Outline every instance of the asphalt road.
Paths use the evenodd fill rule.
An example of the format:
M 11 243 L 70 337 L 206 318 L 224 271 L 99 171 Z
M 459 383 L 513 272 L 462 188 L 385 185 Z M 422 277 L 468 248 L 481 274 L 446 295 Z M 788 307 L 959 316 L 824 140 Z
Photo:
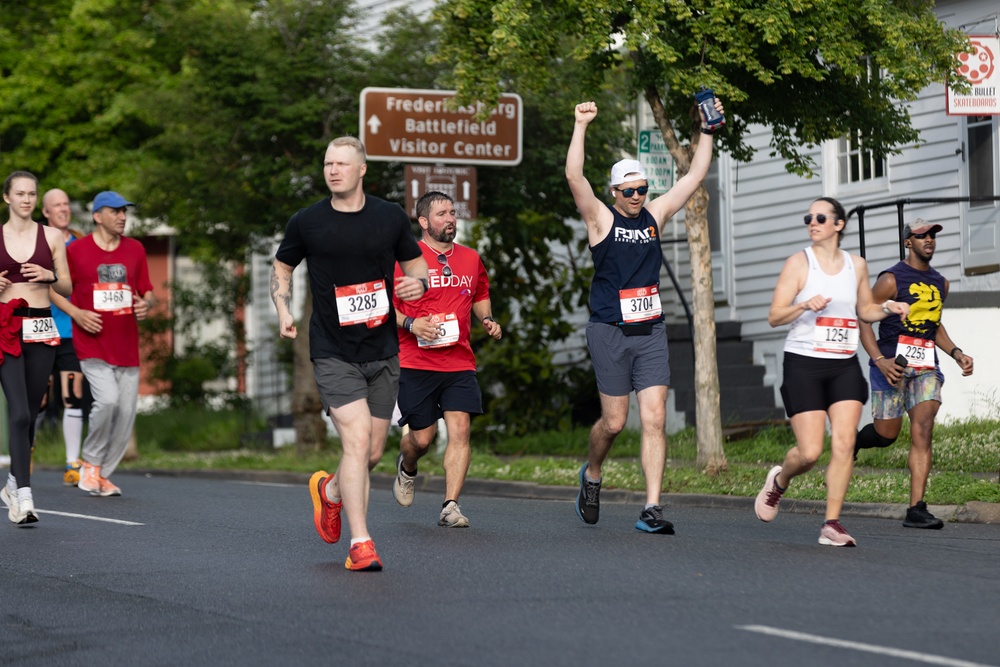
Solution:
M 399 508 L 385 489 L 374 489 L 368 519 L 386 570 L 376 574 L 345 571 L 347 540 L 328 546 L 314 532 L 305 484 L 294 485 L 118 474 L 124 497 L 100 499 L 61 486 L 59 473 L 42 472 L 32 482 L 42 521 L 30 527 L 0 524 L 0 665 L 470 665 L 915 665 L 1000 666 L 1000 524 L 950 524 L 935 533 L 904 529 L 897 520 L 857 517 L 843 521 L 860 544 L 853 549 L 818 546 L 819 517 L 789 512 L 764 525 L 747 510 L 676 507 L 666 512 L 677 528 L 676 536 L 645 535 L 633 529 L 639 506 L 605 503 L 598 526 L 582 525 L 569 502 L 467 496 L 461 504 L 473 527 L 466 529 L 438 528 L 439 497 L 419 492 L 413 507 Z

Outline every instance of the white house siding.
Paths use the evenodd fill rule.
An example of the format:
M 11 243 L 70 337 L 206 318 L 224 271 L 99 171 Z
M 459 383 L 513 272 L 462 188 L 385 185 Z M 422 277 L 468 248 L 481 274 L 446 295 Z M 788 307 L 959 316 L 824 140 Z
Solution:
M 787 328 L 770 329 L 766 319 L 776 278 L 786 257 L 808 244 L 801 218 L 811 201 L 822 194 L 836 197 L 847 209 L 904 198 L 964 197 L 961 175 L 962 118 L 945 115 L 945 88 L 941 85 L 931 85 L 910 106 L 910 114 L 921 135 L 920 144 L 903 147 L 901 154 L 888 157 L 886 179 L 872 184 L 839 185 L 834 145 L 809 152 L 820 167 L 817 178 L 803 179 L 786 173 L 783 161 L 768 156 L 770 133 L 760 126 L 751 130 L 750 143 L 760 150 L 751 164 L 728 164 L 734 184 L 731 195 L 735 313 L 745 336 L 755 342 L 755 360 L 769 369 L 765 380 L 773 383 L 776 400 L 780 405 L 781 351 Z M 943 318 L 951 334 L 967 353 L 977 356 L 977 370 L 973 378 L 961 378 L 956 365 L 946 358 L 941 363 L 946 379 L 942 416 L 946 418 L 1000 413 L 998 374 L 990 371 L 986 355 L 991 337 L 1000 329 L 1000 307 L 992 299 L 980 300 L 982 307 L 973 308 L 953 296 Z M 942 225 L 934 265 L 950 282 L 951 294 L 1000 290 L 1000 273 L 966 276 L 962 265 L 963 219 L 959 204 L 907 204 L 903 210 L 904 223 L 920 217 Z M 864 212 L 866 255 L 872 282 L 880 271 L 899 260 L 897 209 L 892 207 Z M 995 2 L 938 2 L 938 15 L 951 27 L 963 26 L 970 35 L 993 32 L 997 13 Z M 849 220 L 843 247 L 851 253 L 859 253 L 858 215 Z M 964 25 L 992 15 L 992 19 L 977 26 Z M 862 348 L 858 353 L 866 369 L 868 359 Z

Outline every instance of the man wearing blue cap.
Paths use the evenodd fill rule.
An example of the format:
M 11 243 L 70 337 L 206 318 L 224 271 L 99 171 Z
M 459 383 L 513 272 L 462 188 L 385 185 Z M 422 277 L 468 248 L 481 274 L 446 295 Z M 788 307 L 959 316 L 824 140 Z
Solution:
M 663 226 L 692 196 L 708 174 L 713 152 L 712 129 L 703 121 L 702 132 L 688 170 L 666 194 L 648 201 L 649 184 L 642 164 L 632 159 L 621 160 L 612 167 L 610 185 L 614 202 L 611 206 L 598 198 L 584 174 L 586 128 L 598 116 L 595 102 L 583 102 L 575 107 L 575 125 L 564 168 L 573 197 L 586 227 L 595 270 L 590 293 L 591 318 L 585 330 L 601 401 L 601 416 L 590 432 L 587 462 L 579 470 L 580 489 L 575 507 L 579 519 L 591 525 L 598 522 L 602 465 L 617 435 L 624 429 L 629 411 L 629 394 L 635 390 L 641 425 L 641 463 L 646 485 L 646 503 L 634 527 L 647 533 L 674 534 L 673 524 L 663 518 L 659 502 L 666 459 L 665 415 L 670 376 L 665 325 L 658 291 L 662 260 L 659 238 Z M 714 107 L 721 113 L 722 105 L 716 98 Z
M 135 205 L 116 192 L 106 191 L 95 196 L 92 211 L 95 227 L 91 234 L 67 247 L 67 256 L 73 282 L 72 303 L 83 310 L 73 322 L 73 342 L 84 374 L 91 387 L 93 396 L 88 435 L 83 444 L 81 477 L 77 487 L 95 496 L 121 496 L 121 489 L 108 480 L 125 453 L 135 420 L 139 387 L 139 341 L 137 321 L 146 318 L 153 301 L 153 296 L 144 247 L 139 241 L 125 237 L 126 207 Z

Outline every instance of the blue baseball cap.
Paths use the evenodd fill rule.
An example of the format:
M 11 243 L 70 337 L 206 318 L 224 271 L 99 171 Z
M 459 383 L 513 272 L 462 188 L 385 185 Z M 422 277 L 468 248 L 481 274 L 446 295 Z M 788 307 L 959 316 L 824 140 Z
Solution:
M 93 202 L 92 212 L 96 212 L 105 207 L 115 208 L 119 208 L 127 206 L 134 206 L 134 203 L 126 200 L 123 196 L 116 192 L 112 191 L 103 191 L 96 196 Z

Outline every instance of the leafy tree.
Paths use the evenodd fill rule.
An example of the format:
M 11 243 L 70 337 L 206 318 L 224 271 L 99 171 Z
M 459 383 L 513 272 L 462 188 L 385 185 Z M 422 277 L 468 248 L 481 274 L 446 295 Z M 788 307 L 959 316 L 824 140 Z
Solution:
M 863 133 L 867 147 L 882 156 L 918 139 L 903 101 L 912 100 L 929 83 L 942 80 L 955 67 L 955 54 L 965 47 L 965 37 L 940 25 L 929 0 L 869 0 L 860 4 L 847 0 L 665 0 L 443 0 L 435 11 L 443 31 L 438 60 L 451 66 L 463 103 L 475 99 L 490 103 L 510 80 L 537 91 L 558 90 L 564 82 L 562 70 L 550 66 L 564 37 L 574 39 L 573 58 L 593 72 L 625 68 L 629 89 L 646 100 L 681 175 L 688 170 L 693 149 L 701 138 L 691 96 L 701 83 L 713 88 L 727 106 L 728 126 L 717 142 L 740 160 L 750 160 L 754 149 L 745 141 L 750 124 L 761 124 L 773 130 L 772 151 L 786 159 L 789 171 L 808 175 L 815 167 L 799 148 L 854 132 Z M 685 220 L 691 257 L 695 315 L 698 463 L 711 474 L 727 466 L 722 446 L 710 248 L 707 227 L 708 194 L 702 187 L 687 204 Z M 566 125 L 572 122 L 572 107 L 566 107 Z
M 576 210 L 560 164 L 573 127 L 562 122 L 563 109 L 571 108 L 583 91 L 595 89 L 610 121 L 593 132 L 595 162 L 587 165 L 589 175 L 596 180 L 606 179 L 608 167 L 632 141 L 623 123 L 628 109 L 620 100 L 628 96 L 618 79 L 603 72 L 591 73 L 568 57 L 572 47 L 567 42 L 546 66 L 563 69 L 568 83 L 557 91 L 525 92 L 523 116 L 524 159 L 517 167 L 478 167 L 478 220 L 473 222 L 470 243 L 481 251 L 491 279 L 491 298 L 495 316 L 505 325 L 502 342 L 487 341 L 482 331 L 474 328 L 473 343 L 477 356 L 487 418 L 472 422 L 480 438 L 488 428 L 515 434 L 569 426 L 576 406 L 597 404 L 591 375 L 561 361 L 557 351 L 575 333 L 568 317 L 587 304 L 590 272 L 585 235 L 566 222 Z M 370 70 L 369 86 L 448 89 L 449 68 L 426 60 L 437 50 L 440 28 L 434 20 L 420 20 L 407 10 L 387 14 Z M 403 164 L 370 162 L 365 185 L 369 191 L 402 203 Z M 519 81 L 507 81 L 507 91 L 521 92 Z M 593 420 L 593 414 L 577 412 L 576 418 Z

